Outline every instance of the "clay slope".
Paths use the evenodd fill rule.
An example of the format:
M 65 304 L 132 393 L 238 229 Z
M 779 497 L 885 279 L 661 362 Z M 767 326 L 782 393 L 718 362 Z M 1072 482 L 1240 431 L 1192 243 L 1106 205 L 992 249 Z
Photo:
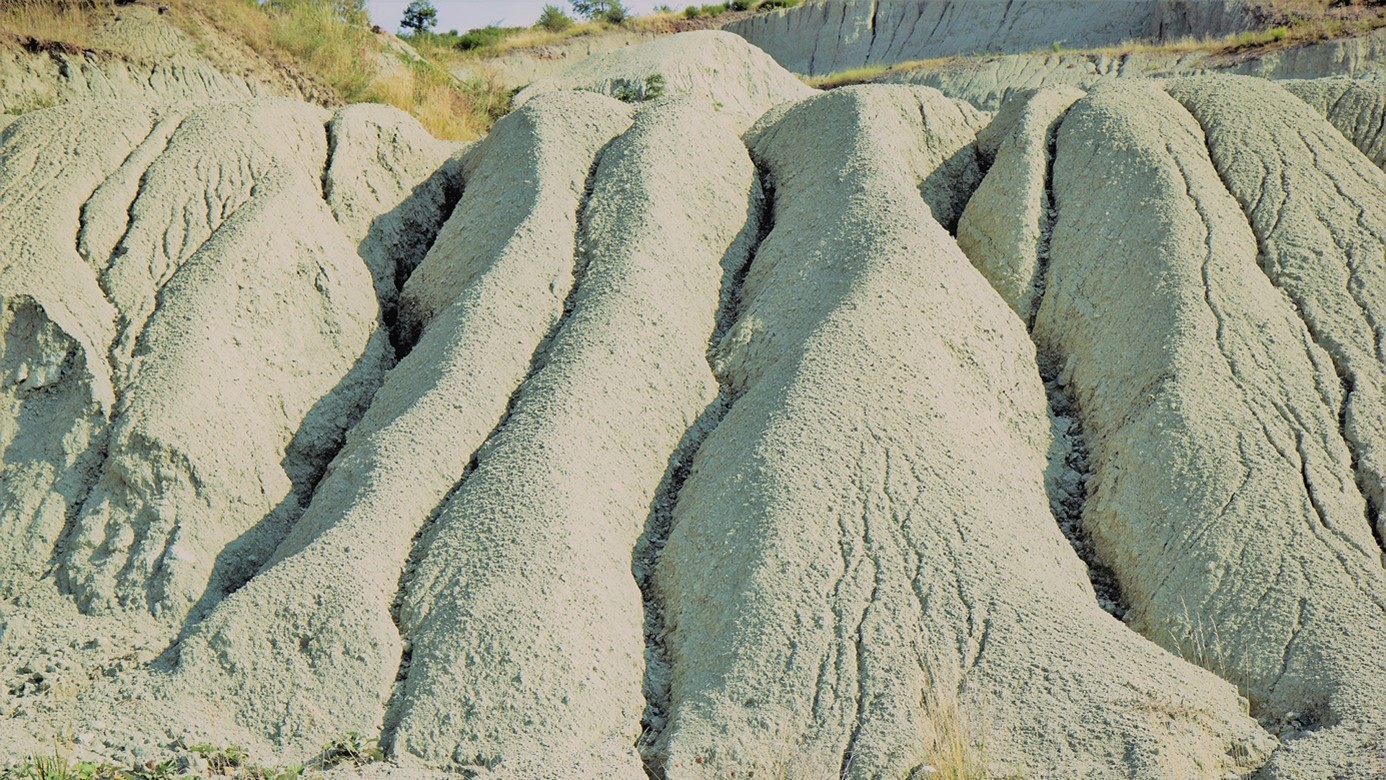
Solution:
M 1 29 L 0 35 L 0 113 L 16 114 L 42 107 L 79 100 L 172 101 L 236 100 L 260 96 L 325 97 L 325 90 L 270 64 L 242 43 L 208 29 L 209 42 L 197 42 L 177 28 L 154 4 L 120 5 L 91 34 L 91 48 L 84 50 L 69 44 L 13 36 Z M 213 38 L 219 51 L 216 62 L 208 57 L 208 44 Z
M 1338 124 L 1275 84 L 1238 77 L 1042 89 L 1016 96 L 991 116 L 924 86 L 879 85 L 808 94 L 736 53 L 738 111 L 717 110 L 706 92 L 628 104 L 586 90 L 537 93 L 465 151 L 434 141 L 404 114 L 375 105 L 328 110 L 282 98 L 199 104 L 77 104 L 30 113 L 0 132 L 0 764 L 73 734 L 75 754 L 125 762 L 169 757 L 190 743 L 242 744 L 261 762 L 304 762 L 348 732 L 379 743 L 390 761 L 371 776 L 449 773 L 492 778 L 917 778 L 953 770 L 1027 777 L 1379 777 L 1386 768 L 1386 572 L 1383 563 L 1386 176 L 1369 158 L 1373 93 L 1296 85 Z M 710 33 L 674 47 L 670 75 L 727 42 Z
M 775 104 L 804 98 L 814 92 L 761 51 L 730 33 L 709 30 L 683 33 L 584 59 L 556 74 L 528 86 L 515 95 L 516 105 L 545 92 L 579 89 L 620 97 L 630 102 L 659 96 L 651 93 L 699 96 L 718 110 L 737 115 L 746 126 Z M 659 77 L 658 83 L 650 82 L 651 77 Z
M 1216 37 L 1247 28 L 1252 20 L 1239 0 L 1109 0 L 1099 7 L 1082 0 L 813 0 L 799 6 L 730 23 L 725 29 L 738 34 L 793 72 L 816 76 L 868 65 L 883 65 L 962 54 L 1000 53 L 1009 54 L 1047 49 L 1056 42 L 1070 48 L 1093 48 L 1138 39 L 1162 41 L 1188 37 Z
M 994 110 L 1021 91 L 1049 86 L 1068 85 L 1087 89 L 1112 79 L 1158 79 L 1214 73 L 1250 75 L 1276 80 L 1327 79 L 1330 87 L 1306 89 L 1324 97 L 1305 100 L 1327 111 L 1329 96 L 1343 93 L 1349 78 L 1366 80 L 1362 90 L 1378 89 L 1382 71 L 1386 68 L 1386 31 L 1379 30 L 1359 37 L 1335 39 L 1249 53 L 1131 47 L 1131 51 L 1053 52 L 1046 50 L 1025 54 L 994 56 L 957 56 L 889 71 L 878 77 L 880 82 L 917 84 L 934 87 L 986 110 Z

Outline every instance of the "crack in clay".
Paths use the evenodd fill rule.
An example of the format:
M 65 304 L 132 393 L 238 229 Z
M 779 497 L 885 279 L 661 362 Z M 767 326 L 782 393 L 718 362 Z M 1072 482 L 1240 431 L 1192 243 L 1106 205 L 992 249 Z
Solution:
M 1033 301 L 1027 323 L 1027 331 L 1033 334 L 1037 317 L 1045 296 L 1048 280 L 1053 229 L 1057 221 L 1057 204 L 1054 188 L 1054 162 L 1057 152 L 1057 139 L 1060 128 L 1072 109 L 1072 103 L 1052 122 L 1046 141 L 1045 157 L 1044 194 L 1045 198 L 1043 220 L 1036 249 L 1036 269 L 1032 286 L 1031 297 Z
M 1100 608 L 1120 620 L 1129 608 L 1113 570 L 1101 561 L 1082 519 L 1087 497 L 1087 486 L 1093 473 L 1080 410 L 1063 377 L 1063 361 L 1055 356 L 1037 354 L 1036 361 L 1043 384 L 1052 421 L 1051 473 L 1057 472 L 1048 488 L 1051 513 L 1063 535 L 1083 563 Z M 1031 335 L 1047 292 L 1053 230 L 1058 218 L 1058 207 L 1054 187 L 1054 167 L 1059 129 L 1072 109 L 1071 104 L 1052 123 L 1046 140 L 1044 186 L 1045 202 L 1036 254 L 1037 265 L 1032 288 L 1033 303 L 1026 327 Z
M 724 337 L 739 318 L 742 286 L 762 243 L 773 229 L 773 186 L 767 170 L 757 167 L 760 201 L 751 219 L 758 220 L 758 232 L 741 263 L 725 270 L 713 332 L 709 340 L 706 359 L 719 385 L 717 397 L 707 405 L 687 431 L 670 459 L 668 470 L 656 493 L 642 534 L 636 545 L 632 562 L 632 573 L 642 594 L 646 667 L 642 683 L 646 706 L 642 714 L 640 734 L 636 746 L 650 780 L 660 780 L 662 773 L 659 757 L 653 755 L 653 748 L 667 723 L 670 697 L 670 665 L 666 647 L 667 627 L 662 603 L 655 590 L 653 576 L 672 526 L 672 518 L 679 494 L 690 473 L 693 462 L 706 439 L 715 431 L 732 407 L 736 396 L 726 379 L 715 370 L 715 358 Z
M 1337 412 L 1338 434 L 1348 451 L 1351 471 L 1358 491 L 1364 500 L 1364 516 L 1373 537 L 1382 551 L 1382 563 L 1386 566 L 1386 540 L 1379 522 L 1380 510 L 1374 497 L 1366 484 L 1367 480 L 1360 462 L 1362 445 L 1349 433 L 1348 410 L 1353 398 L 1355 382 L 1350 356 L 1343 355 L 1304 309 L 1303 300 L 1281 284 L 1278 274 L 1272 273 L 1269 267 L 1270 253 L 1266 238 L 1277 231 L 1284 214 L 1289 190 L 1289 167 L 1283 155 L 1280 161 L 1281 197 L 1276 209 L 1274 222 L 1265 236 L 1254 228 L 1254 207 L 1259 205 L 1265 194 L 1265 176 L 1256 194 L 1256 203 L 1249 207 L 1232 189 L 1208 137 L 1208 129 L 1194 111 L 1188 111 L 1200 128 L 1206 151 L 1222 186 L 1242 209 L 1248 223 L 1252 225 L 1258 253 L 1257 265 L 1276 288 L 1282 290 L 1294 304 L 1291 308 L 1300 320 L 1313 343 L 1327 355 L 1331 361 L 1340 384 L 1341 398 Z M 1334 233 L 1334 241 L 1344 253 L 1348 278 L 1346 283 L 1349 296 L 1362 312 L 1372 332 L 1377 353 L 1381 351 L 1381 331 L 1353 286 L 1358 276 L 1357 263 L 1353 262 L 1351 248 L 1343 246 Z M 1318 169 L 1318 152 L 1301 130 L 1298 138 L 1309 149 Z M 1356 203 L 1358 227 L 1369 233 L 1373 232 L 1364 224 L 1365 210 Z M 1353 202 L 1333 177 L 1324 174 L 1339 196 Z

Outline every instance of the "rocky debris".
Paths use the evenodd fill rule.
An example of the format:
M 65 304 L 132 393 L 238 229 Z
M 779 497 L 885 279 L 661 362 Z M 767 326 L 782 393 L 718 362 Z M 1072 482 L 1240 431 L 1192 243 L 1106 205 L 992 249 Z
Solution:
M 884 65 L 963 54 L 1011 54 L 1048 49 L 1056 43 L 1068 48 L 1097 48 L 1139 39 L 1160 42 L 1189 37 L 1217 37 L 1248 28 L 1253 22 L 1241 0 L 1109 0 L 1098 7 L 1085 0 L 820 0 L 734 22 L 724 27 L 763 50 L 791 72 L 820 75 L 871 65 Z

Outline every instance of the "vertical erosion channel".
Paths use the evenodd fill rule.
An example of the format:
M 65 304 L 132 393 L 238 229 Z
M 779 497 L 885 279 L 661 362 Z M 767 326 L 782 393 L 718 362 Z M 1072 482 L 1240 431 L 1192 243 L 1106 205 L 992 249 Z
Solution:
M 670 531 L 679 493 L 689 474 L 694 459 L 705 440 L 723 420 L 735 401 L 734 392 L 717 366 L 722 339 L 738 318 L 742 285 L 764 239 L 773 230 L 774 190 L 768 171 L 758 165 L 757 176 L 760 198 L 748 215 L 748 228 L 757 231 L 749 252 L 730 251 L 723 262 L 723 278 L 714 332 L 708 342 L 707 361 L 719 384 L 718 394 L 690 426 L 669 460 L 668 468 L 650 508 L 643 532 L 634 551 L 631 570 L 641 591 L 644 612 L 645 670 L 642 688 L 646 705 L 641 721 L 641 735 L 637 745 L 651 780 L 660 780 L 664 774 L 652 750 L 667 723 L 669 711 L 671 665 L 666 651 L 666 628 L 663 606 L 654 586 L 654 574 Z

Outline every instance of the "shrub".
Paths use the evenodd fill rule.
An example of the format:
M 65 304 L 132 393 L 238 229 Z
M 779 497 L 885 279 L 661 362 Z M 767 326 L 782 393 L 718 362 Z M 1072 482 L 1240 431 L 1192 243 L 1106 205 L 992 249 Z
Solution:
M 663 96 L 666 90 L 666 83 L 664 77 L 660 74 L 653 74 L 646 77 L 643 81 L 628 79 L 618 79 L 613 81 L 611 87 L 611 96 L 618 100 L 628 103 L 635 103 L 655 100 Z
M 518 32 L 518 28 L 504 28 L 493 24 L 486 27 L 470 30 L 457 38 L 454 47 L 465 52 L 494 45 Z
M 740 12 L 750 10 L 751 6 L 751 0 L 730 0 L 726 5 L 729 10 Z
M 551 32 L 561 32 L 573 26 L 574 22 L 568 15 L 555 5 L 545 5 L 535 25 Z
M 762 0 L 755 8 L 769 10 L 795 7 L 801 4 L 803 0 Z
M 687 6 L 684 11 L 684 16 L 689 19 L 697 19 L 705 14 L 700 6 Z
M 612 0 L 602 17 L 610 23 L 619 25 L 624 23 L 627 19 L 629 14 L 627 9 L 617 0 Z

